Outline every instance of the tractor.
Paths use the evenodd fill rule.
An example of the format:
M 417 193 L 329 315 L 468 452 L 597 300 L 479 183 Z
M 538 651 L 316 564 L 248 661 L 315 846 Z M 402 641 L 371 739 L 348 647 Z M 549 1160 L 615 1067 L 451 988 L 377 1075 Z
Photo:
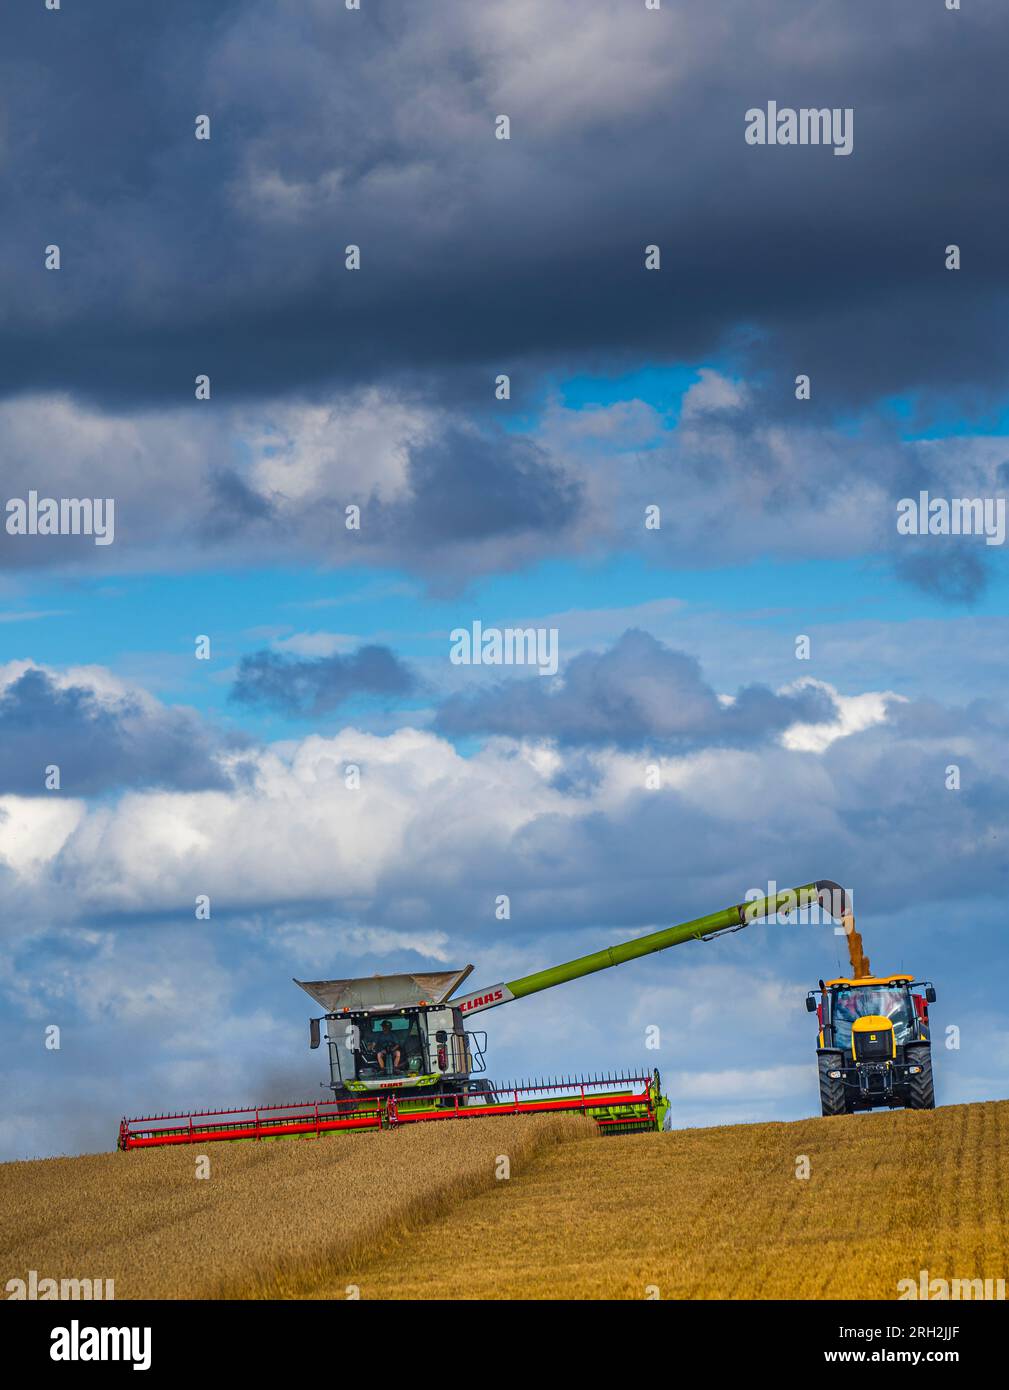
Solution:
M 937 999 L 934 985 L 905 974 L 876 977 L 867 974 L 818 982 L 820 987 L 807 993 L 806 1009 L 817 1014 L 819 1028 L 817 1052 L 820 1100 L 823 1117 L 879 1108 L 933 1109 L 935 1105 L 928 1008 Z

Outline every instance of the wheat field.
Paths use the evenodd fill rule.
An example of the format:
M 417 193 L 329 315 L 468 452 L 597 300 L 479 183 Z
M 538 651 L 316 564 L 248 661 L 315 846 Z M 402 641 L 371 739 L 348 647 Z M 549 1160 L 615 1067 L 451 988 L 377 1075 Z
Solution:
M 594 1145 L 594 1124 L 583 1117 L 544 1116 L 404 1126 L 402 1130 L 295 1140 L 210 1144 L 0 1164 L 0 1287 L 34 1269 L 41 1278 L 114 1279 L 115 1298 L 293 1297 L 331 1280 L 334 1268 L 352 1268 L 365 1250 L 371 1257 L 400 1242 L 403 1232 L 484 1187 L 498 1183 L 501 1156 L 508 1158 L 512 1178 L 545 1147 L 587 1135 Z M 209 1159 L 209 1177 L 196 1178 L 199 1156 Z
M 581 1117 L 524 1117 L 418 1125 L 401 1131 L 207 1147 L 211 1177 L 195 1178 L 198 1147 L 0 1165 L 0 1285 L 35 1268 L 41 1277 L 115 1278 L 115 1297 L 290 1297 L 388 1299 L 895 1298 L 902 1278 L 1009 1279 L 1009 1101 L 973 1105 L 602 1139 Z M 510 1160 L 510 1177 L 501 1178 L 500 1156 Z
M 516 1179 L 462 1201 L 437 1220 L 412 1232 L 409 1241 L 354 1269 L 362 1298 L 391 1299 L 430 1297 L 432 1271 L 437 1271 L 438 1297 L 449 1299 L 897 1298 L 899 1281 L 927 1269 L 932 1278 L 1009 1278 L 1009 1101 L 909 1111 L 579 1141 L 547 1150 Z M 332 1281 L 315 1290 L 323 1298 L 337 1292 Z

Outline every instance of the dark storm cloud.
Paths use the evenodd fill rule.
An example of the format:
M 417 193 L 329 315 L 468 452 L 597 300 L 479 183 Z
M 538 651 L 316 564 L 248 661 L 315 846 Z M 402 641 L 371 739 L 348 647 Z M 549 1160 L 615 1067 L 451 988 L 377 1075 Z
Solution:
M 275 512 L 270 500 L 254 490 L 233 468 L 222 468 L 212 471 L 209 480 L 211 503 L 202 527 L 203 533 L 211 540 L 223 540 L 246 533 L 263 523 L 275 521 Z
M 460 540 L 487 542 L 542 533 L 557 534 L 576 518 L 582 499 L 581 487 L 563 475 L 544 450 L 528 439 L 500 434 L 488 436 L 452 425 L 435 440 L 411 447 L 408 467 L 409 501 L 375 507 L 375 534 L 379 542 L 408 534 L 415 545 L 456 543 Z
M 371 0 L 359 14 L 328 3 L 152 6 L 97 0 L 93 6 L 12 10 L 0 62 L 7 107 L 9 214 L 0 230 L 0 394 L 67 387 L 71 398 L 30 395 L 2 402 L 4 496 L 77 491 L 84 464 L 92 492 L 117 497 L 118 538 L 106 552 L 73 539 L 0 538 L 0 567 L 311 561 L 403 566 L 440 591 L 554 556 L 648 547 L 649 560 L 675 567 L 710 564 L 727 555 L 881 554 L 902 579 L 955 604 L 978 597 L 999 557 L 959 539 L 903 545 L 892 523 L 895 502 L 925 486 L 946 497 L 992 491 L 989 463 L 943 441 L 944 457 L 899 440 L 905 419 L 861 417 L 857 432 L 833 424 L 855 402 L 908 390 L 922 419 L 969 383 L 959 402 L 980 408 L 1004 382 L 1006 260 L 999 242 L 1009 191 L 992 173 L 991 144 L 1003 129 L 998 39 L 1009 22 L 993 0 L 977 0 L 962 14 L 899 0 L 880 13 L 761 0 L 636 13 L 600 0 L 408 6 Z M 721 344 L 746 385 L 745 402 L 726 409 L 696 399 L 678 428 L 638 442 L 615 414 L 595 451 L 587 412 L 544 403 L 544 382 L 575 370 L 614 374 L 639 362 L 700 361 Z M 768 101 L 854 109 L 854 153 L 746 145 L 743 113 Z M 346 424 L 355 411 L 391 425 L 377 443 Z M 60 243 L 64 269 L 43 271 L 41 247 Z M 642 269 L 644 245 L 662 245 L 662 272 Z M 662 505 L 662 532 L 642 530 L 643 508 Z M 212 401 L 193 401 L 194 375 L 211 374 Z M 494 378 L 511 373 L 513 401 L 494 401 Z M 343 247 L 361 245 L 362 271 L 344 270 Z M 950 241 L 964 249 L 960 273 L 942 266 Z M 812 376 L 812 400 L 794 400 L 796 373 Z M 512 117 L 511 141 L 492 138 L 497 113 Z M 211 116 L 212 140 L 193 139 L 194 116 Z M 345 527 L 347 505 L 361 507 L 361 530 Z M 332 412 L 317 430 L 312 408 Z
M 416 689 L 416 679 L 408 667 L 387 646 L 367 645 L 352 653 L 315 658 L 301 658 L 266 650 L 243 657 L 230 696 L 233 701 L 249 706 L 260 706 L 290 716 L 317 716 L 333 710 L 357 695 L 407 696 Z
M 926 593 L 952 605 L 970 604 L 976 601 L 987 587 L 993 562 L 990 554 L 980 549 L 967 550 L 954 538 L 928 537 L 925 547 L 919 543 L 909 554 L 898 556 L 895 565 L 897 574 Z
M 797 722 L 828 722 L 836 713 L 833 701 L 817 688 L 782 695 L 757 685 L 742 688 L 730 705 L 723 705 L 703 677 L 697 659 L 666 646 L 646 632 L 631 629 L 607 653 L 585 652 L 573 658 L 564 670 L 563 684 L 555 689 L 542 677 L 519 678 L 471 695 L 450 697 L 439 709 L 434 727 L 452 737 L 480 734 L 556 738 L 560 744 L 635 746 L 657 743 L 679 749 L 712 745 L 744 746 L 762 742 Z
M 86 7 L 16 6 L 5 15 L 2 72 L 8 114 L 0 362 L 7 392 L 67 386 L 116 403 L 185 398 L 197 372 L 209 372 L 223 397 L 405 375 L 445 397 L 485 388 L 490 373 L 553 361 L 612 366 L 648 358 L 698 360 L 745 332 L 751 367 L 784 384 L 798 371 L 815 376 L 814 402 L 842 403 L 922 386 L 944 390 L 1002 385 L 1007 265 L 1002 243 L 1009 193 L 990 152 L 1005 140 L 1003 52 L 1009 21 L 999 0 L 975 0 L 960 13 L 907 0 L 871 10 L 787 0 L 725 0 L 652 12 L 591 0 L 532 7 L 369 0 L 359 13 L 323 3 L 137 6 L 128 0 L 98 0 Z M 744 143 L 744 112 L 773 99 L 781 105 L 854 108 L 854 153 L 839 159 L 827 148 L 757 148 Z M 57 241 L 64 255 L 60 273 L 42 270 L 42 248 Z M 643 247 L 663 246 L 662 272 L 643 271 Z M 192 122 L 199 113 L 212 116 L 212 140 L 196 142 Z M 944 270 L 944 247 L 962 245 L 963 271 Z M 343 247 L 361 245 L 362 271 L 344 270 Z M 492 138 L 499 112 L 512 119 L 511 141 Z
M 117 788 L 158 787 L 187 790 L 228 787 L 231 782 L 219 766 L 214 755 L 239 741 L 223 742 L 199 717 L 183 709 L 169 709 L 135 696 L 108 696 L 84 684 L 59 686 L 41 669 L 31 667 L 0 691 L 0 792 L 27 795 L 45 795 L 45 768 L 55 764 L 60 770 L 60 791 L 69 796 L 86 796 Z

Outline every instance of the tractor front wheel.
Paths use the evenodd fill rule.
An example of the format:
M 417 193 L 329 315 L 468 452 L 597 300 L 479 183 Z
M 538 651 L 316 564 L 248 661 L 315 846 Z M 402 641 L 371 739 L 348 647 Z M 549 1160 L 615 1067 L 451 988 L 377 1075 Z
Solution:
M 830 1071 L 840 1071 L 843 1064 L 842 1054 L 839 1052 L 821 1053 L 818 1057 L 819 1084 L 822 1114 L 825 1117 L 845 1114 L 848 1110 L 845 1095 L 845 1087 L 843 1077 L 830 1077 Z
M 910 1064 L 919 1066 L 921 1070 L 908 1078 L 908 1109 L 935 1109 L 934 1086 L 930 1045 L 908 1046 L 906 1052 L 906 1061 Z

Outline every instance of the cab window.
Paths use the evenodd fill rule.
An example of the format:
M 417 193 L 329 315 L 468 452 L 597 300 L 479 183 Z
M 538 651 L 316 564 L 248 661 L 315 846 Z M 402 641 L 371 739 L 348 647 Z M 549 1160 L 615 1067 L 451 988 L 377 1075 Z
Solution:
M 867 986 L 863 987 L 842 987 L 833 992 L 832 1019 L 834 1030 L 834 1045 L 846 1051 L 851 1045 L 852 1024 L 856 1018 L 875 1015 L 890 1019 L 893 1025 L 896 1044 L 900 1046 L 916 1035 L 909 989 L 884 986 Z
M 376 1015 L 359 1022 L 359 1046 L 356 1056 L 358 1078 L 371 1078 L 383 1074 L 378 1062 L 378 1052 L 400 1051 L 400 1073 L 415 1073 L 423 1070 L 423 1050 L 417 1016 L 398 1014 Z

